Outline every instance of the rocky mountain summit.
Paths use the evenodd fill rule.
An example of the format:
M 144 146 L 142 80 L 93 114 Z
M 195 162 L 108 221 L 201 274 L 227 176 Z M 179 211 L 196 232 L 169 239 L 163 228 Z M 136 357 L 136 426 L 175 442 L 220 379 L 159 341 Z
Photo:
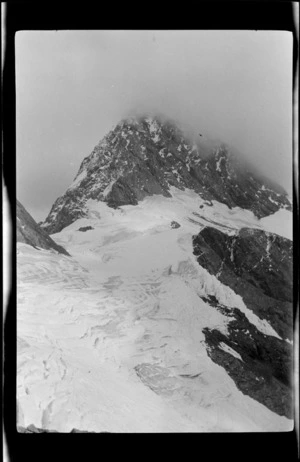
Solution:
M 30 245 L 36 248 L 40 247 L 44 249 L 52 249 L 60 253 L 66 255 L 70 254 L 61 246 L 56 244 L 52 238 L 47 234 L 47 232 L 40 227 L 26 210 L 22 204 L 17 200 L 17 242 L 22 242 Z
M 59 197 L 53 205 L 50 212 L 42 226 L 49 234 L 58 232 L 79 218 L 87 216 L 86 203 L 88 199 L 103 201 L 113 208 L 129 204 L 135 205 L 147 196 L 157 194 L 171 197 L 170 186 L 183 190 L 188 188 L 198 193 L 204 199 L 208 201 L 216 200 L 227 205 L 231 208 L 237 206 L 251 211 L 259 218 L 272 214 L 281 208 L 292 209 L 284 189 L 257 173 L 254 167 L 242 161 L 229 147 L 222 145 L 214 149 L 207 145 L 199 136 L 199 141 L 192 140 L 173 122 L 163 120 L 159 117 L 142 117 L 123 120 L 102 139 L 89 156 L 84 159 L 74 180 L 63 196 Z

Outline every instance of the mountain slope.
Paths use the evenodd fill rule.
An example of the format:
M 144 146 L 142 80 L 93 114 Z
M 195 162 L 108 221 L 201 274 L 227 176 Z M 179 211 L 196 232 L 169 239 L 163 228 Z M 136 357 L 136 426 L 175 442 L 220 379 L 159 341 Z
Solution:
M 192 143 L 187 137 L 173 122 L 163 121 L 157 117 L 130 118 L 122 121 L 104 137 L 88 157 L 84 159 L 74 180 L 64 195 L 57 199 L 42 226 L 50 233 L 56 233 L 77 219 L 86 215 L 86 200 L 91 199 L 105 201 L 111 208 L 129 204 L 135 205 L 148 195 L 161 194 L 170 198 L 170 186 L 181 189 L 188 188 L 195 191 L 208 201 L 216 200 L 227 205 L 231 208 L 237 206 L 251 211 L 259 218 L 272 214 L 282 208 L 291 210 L 291 206 L 282 188 L 263 177 L 249 164 L 242 160 L 227 147 L 223 145 L 213 150 L 201 140 Z
M 226 368 L 241 390 L 262 402 L 268 407 L 281 415 L 292 416 L 292 346 L 282 339 L 293 339 L 292 275 L 292 245 L 291 241 L 275 234 L 248 228 L 242 228 L 235 235 L 229 236 L 215 228 L 205 227 L 198 235 L 193 237 L 194 252 L 200 265 L 216 276 L 220 281 L 242 297 L 246 305 L 262 320 L 266 319 L 278 334 L 280 338 L 268 338 L 256 329 L 246 318 L 236 311 L 234 315 L 234 321 L 230 322 L 229 334 L 225 336 L 216 331 L 206 330 L 206 339 L 210 347 L 210 356 L 219 364 Z M 231 359 L 232 364 L 228 364 L 228 357 L 220 347 L 220 343 L 234 348 L 243 358 L 242 362 Z M 214 308 L 226 313 L 226 307 L 220 306 L 216 300 L 208 300 Z
M 242 228 L 233 235 L 229 236 L 223 232 L 207 226 L 193 240 L 194 252 L 198 257 L 198 263 L 205 268 L 212 274 L 217 275 L 218 279 L 243 297 L 249 307 L 259 316 L 268 320 L 281 337 L 292 339 L 292 333 L 292 242 L 280 236 L 258 229 Z
M 291 296 L 292 262 L 292 221 L 291 206 L 284 191 L 238 160 L 233 152 L 223 146 L 211 151 L 202 139 L 194 147 L 173 123 L 147 117 L 121 121 L 82 163 L 77 176 L 64 195 L 55 202 L 43 227 L 54 234 L 55 241 L 69 251 L 72 257 L 33 248 L 18 242 L 18 376 L 17 380 L 18 424 L 22 432 L 24 428 L 68 432 L 75 428 L 83 431 L 108 432 L 226 432 L 289 431 L 293 426 L 291 382 L 293 334 Z
M 114 209 L 96 200 L 87 200 L 88 216 L 78 220 L 55 235 L 55 240 L 71 252 L 73 259 L 20 248 L 18 260 L 19 273 L 18 306 L 18 390 L 19 426 L 33 425 L 40 428 L 69 432 L 73 427 L 88 431 L 143 432 L 275 431 L 288 430 L 292 427 L 289 392 L 279 384 L 270 386 L 272 373 L 265 364 L 271 361 L 264 356 L 262 366 L 251 354 L 246 330 L 259 342 L 263 337 L 269 355 L 274 346 L 285 344 L 289 360 L 291 344 L 281 337 L 266 319 L 262 319 L 246 306 L 242 298 L 197 262 L 192 237 L 206 228 L 208 222 L 215 222 L 214 229 L 226 230 L 229 236 L 247 224 L 255 229 L 262 225 L 251 212 L 240 209 L 231 210 L 223 204 L 208 205 L 193 191 L 170 188 L 172 196 L 156 195 L 147 197 L 137 205 L 127 205 Z M 257 392 L 249 393 L 236 379 L 233 370 L 242 371 L 240 377 L 251 389 L 255 380 Z M 244 328 L 245 338 L 240 347 L 234 344 L 236 332 Z M 180 226 L 173 229 L 171 221 L 176 221 Z M 78 229 L 90 227 L 84 234 Z M 267 398 L 273 393 L 271 405 Z M 193 214 L 197 209 L 202 218 Z M 249 366 L 246 374 L 243 362 Z
M 22 204 L 17 200 L 17 242 L 22 242 L 30 245 L 36 248 L 39 247 L 45 249 L 52 249 L 62 254 L 69 255 L 67 251 L 61 246 L 57 245 L 49 235 L 42 229 L 40 227 L 26 210 Z

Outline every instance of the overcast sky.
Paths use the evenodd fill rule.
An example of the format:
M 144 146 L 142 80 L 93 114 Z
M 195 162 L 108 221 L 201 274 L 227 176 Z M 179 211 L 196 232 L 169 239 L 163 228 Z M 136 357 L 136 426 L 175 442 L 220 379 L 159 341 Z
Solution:
M 234 145 L 272 178 L 276 180 L 290 192 L 292 179 L 292 35 L 288 32 L 262 31 L 31 31 L 23 31 L 16 34 L 17 164 L 17 197 L 38 222 L 45 218 L 56 198 L 64 193 L 78 171 L 81 162 L 114 124 L 134 111 L 157 111 L 190 125 L 202 133 Z

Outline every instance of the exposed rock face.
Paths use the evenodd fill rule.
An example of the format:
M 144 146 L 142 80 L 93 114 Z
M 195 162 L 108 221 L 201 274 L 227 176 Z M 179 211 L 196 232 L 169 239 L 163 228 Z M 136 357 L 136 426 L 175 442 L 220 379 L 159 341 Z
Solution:
M 171 226 L 174 230 L 175 229 L 180 227 L 180 224 L 178 222 L 174 221 L 171 222 Z
M 40 227 L 26 210 L 21 203 L 17 199 L 17 242 L 22 242 L 30 245 L 34 247 L 40 247 L 46 249 L 52 249 L 56 251 L 65 255 L 69 255 L 67 251 L 62 247 L 56 244 L 50 236 Z
M 236 235 L 230 236 L 214 228 L 206 227 L 193 239 L 194 253 L 197 257 L 198 263 L 205 268 L 212 274 L 217 276 L 220 281 L 242 297 L 247 307 L 253 311 L 262 319 L 266 319 L 280 336 L 285 339 L 292 339 L 293 328 L 292 293 L 292 243 L 289 239 L 257 229 L 242 228 Z
M 211 359 L 224 368 L 240 390 L 278 414 L 293 419 L 292 366 L 292 345 L 275 337 L 263 335 L 238 309 L 231 310 L 221 305 L 215 300 L 205 300 L 215 309 L 234 318 L 228 325 L 228 336 L 217 330 L 205 328 L 203 331 L 206 339 L 208 353 Z
M 130 119 L 122 121 L 112 130 L 103 139 L 83 161 L 73 182 L 64 195 L 57 199 L 42 226 L 50 233 L 58 232 L 79 218 L 86 216 L 86 203 L 88 199 L 104 201 L 112 208 L 128 204 L 135 205 L 147 195 L 160 194 L 170 197 L 170 185 L 181 189 L 188 188 L 194 190 L 207 200 L 217 200 L 226 204 L 230 207 L 239 206 L 253 211 L 258 218 L 273 213 L 282 207 L 290 208 L 291 206 L 283 189 L 257 174 L 251 165 L 242 164 L 230 150 L 224 146 L 212 150 L 200 141 L 196 144 L 191 142 L 175 124 L 170 122 L 163 122 L 158 118 L 145 117 L 138 119 Z
M 80 227 L 78 230 L 78 231 L 85 232 L 89 230 L 95 229 L 91 226 L 86 226 L 84 227 Z
M 206 300 L 212 308 L 220 311 L 224 314 L 234 318 L 228 325 L 228 336 L 215 329 L 204 328 L 208 352 L 212 360 L 224 368 L 233 379 L 240 390 L 263 404 L 278 414 L 292 419 L 292 346 L 286 339 L 292 340 L 293 334 L 292 283 L 292 242 L 280 236 L 255 229 L 244 228 L 234 235 L 228 235 L 214 228 L 206 227 L 193 240 L 194 252 L 200 265 L 241 296 L 246 306 L 250 309 L 261 319 L 266 319 L 281 338 L 262 334 L 239 309 L 230 309 L 220 304 L 213 296 Z

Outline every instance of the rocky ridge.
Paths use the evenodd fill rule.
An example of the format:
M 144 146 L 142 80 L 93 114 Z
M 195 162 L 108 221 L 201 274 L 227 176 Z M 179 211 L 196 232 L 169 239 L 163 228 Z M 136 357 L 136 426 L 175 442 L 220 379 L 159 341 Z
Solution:
M 86 204 L 89 199 L 106 202 L 112 208 L 129 204 L 135 205 L 149 195 L 160 194 L 171 198 L 170 185 L 180 189 L 191 188 L 207 201 L 215 200 L 224 203 L 230 207 L 239 207 L 250 210 L 259 218 L 272 214 L 281 208 L 291 209 L 291 205 L 284 190 L 257 173 L 251 165 L 241 161 L 229 148 L 223 145 L 213 149 L 200 139 L 196 142 L 192 141 L 172 121 L 164 121 L 158 117 L 143 117 L 123 120 L 102 139 L 89 156 L 84 159 L 73 182 L 64 194 L 55 201 L 42 227 L 50 234 L 58 232 L 77 219 L 88 215 Z
M 22 204 L 17 200 L 17 242 L 21 242 L 32 246 L 35 248 L 51 249 L 65 255 L 69 255 L 69 253 L 61 246 L 55 243 L 53 239 L 47 234 L 47 232 L 40 227 L 26 210 Z
M 234 318 L 228 325 L 228 334 L 226 335 L 215 329 L 204 329 L 208 353 L 212 360 L 226 369 L 240 390 L 263 404 L 276 413 L 292 418 L 292 356 L 293 320 L 292 297 L 292 242 L 278 235 L 255 229 L 243 228 L 234 235 L 228 235 L 214 228 L 206 227 L 193 239 L 194 253 L 199 264 L 242 297 L 244 302 L 261 320 L 266 319 L 278 334 L 278 337 L 263 335 L 238 309 L 230 310 L 218 302 L 213 296 L 205 300 L 215 309 Z
M 205 227 L 198 235 L 193 238 L 194 253 L 199 264 L 242 297 L 247 306 L 262 319 L 266 319 L 278 334 L 285 339 L 292 340 L 292 325 L 293 321 L 292 306 L 292 268 L 293 250 L 292 241 L 283 237 L 257 229 L 244 228 L 232 235 L 228 235 L 217 229 L 210 227 Z

